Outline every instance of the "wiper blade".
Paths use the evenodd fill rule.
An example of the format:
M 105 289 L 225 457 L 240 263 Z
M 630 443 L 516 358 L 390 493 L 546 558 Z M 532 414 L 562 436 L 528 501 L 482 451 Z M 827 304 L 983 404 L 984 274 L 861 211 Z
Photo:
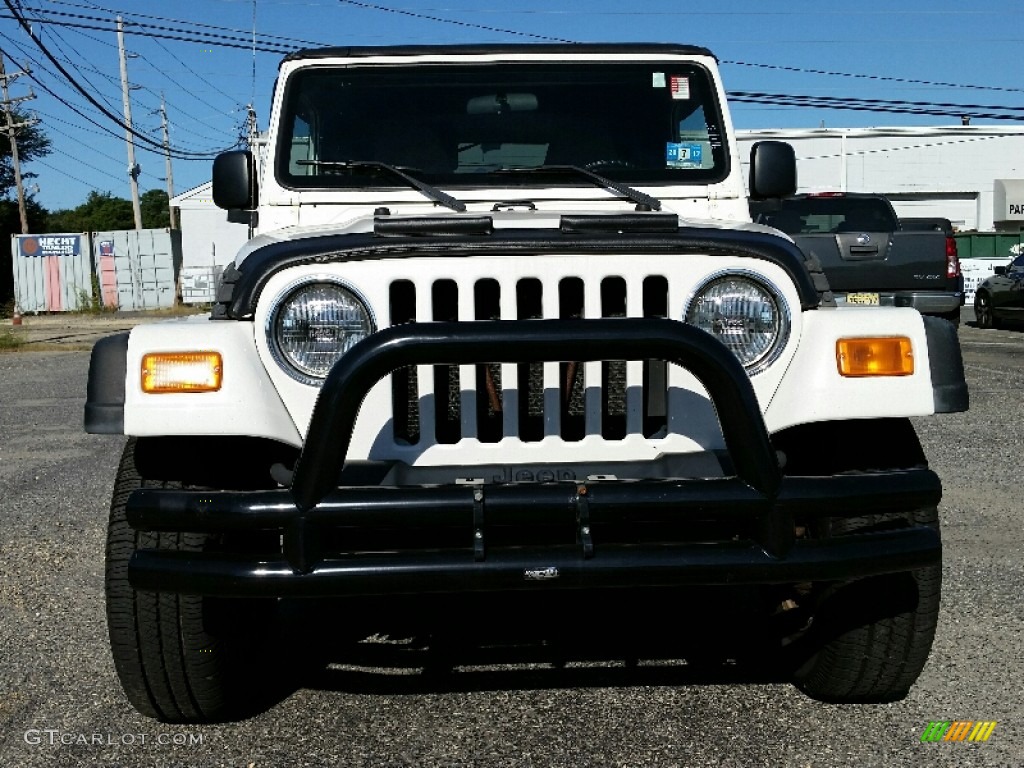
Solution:
M 458 212 L 464 212 L 468 209 L 463 202 L 432 186 L 421 181 L 398 167 L 380 161 L 347 160 L 298 160 L 298 165 L 328 168 L 350 169 L 367 168 L 384 170 L 402 179 L 429 199 Z
M 576 174 L 586 178 L 600 186 L 614 191 L 639 205 L 647 206 L 650 210 L 659 211 L 662 207 L 661 201 L 627 185 L 616 182 L 581 166 L 573 165 L 540 165 L 538 166 L 508 167 L 497 169 L 495 173 L 563 172 Z

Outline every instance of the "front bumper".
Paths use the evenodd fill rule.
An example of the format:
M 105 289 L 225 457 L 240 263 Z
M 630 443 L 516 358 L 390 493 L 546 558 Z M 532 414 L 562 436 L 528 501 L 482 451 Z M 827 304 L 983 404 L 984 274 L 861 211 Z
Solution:
M 202 552 L 138 549 L 129 563 L 129 579 L 136 589 L 222 596 L 334 596 L 642 586 L 766 584 L 842 579 L 914 569 L 939 562 L 941 546 L 936 530 L 915 526 L 829 539 L 797 538 L 797 527 L 806 530 L 819 518 L 908 511 L 938 504 L 942 487 L 933 471 L 918 469 L 827 477 L 786 477 L 782 474 L 749 379 L 737 359 L 711 335 L 676 321 L 645 319 L 406 324 L 379 332 L 352 349 L 331 371 L 318 398 L 307 437 L 288 488 L 254 492 L 210 492 L 140 489 L 128 499 L 128 521 L 136 530 L 207 532 L 212 542 L 246 540 L 251 546 L 211 546 Z M 604 359 L 634 360 L 661 359 L 684 366 L 702 382 L 716 407 L 734 476 L 720 478 L 399 487 L 338 486 L 360 403 L 375 382 L 401 366 Z

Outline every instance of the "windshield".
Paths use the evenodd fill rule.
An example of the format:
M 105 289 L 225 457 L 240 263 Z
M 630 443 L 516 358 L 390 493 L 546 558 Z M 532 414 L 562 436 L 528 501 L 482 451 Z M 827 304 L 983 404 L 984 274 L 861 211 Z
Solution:
M 728 173 L 728 155 L 719 110 L 707 71 L 695 64 L 567 63 L 331 67 L 309 67 L 291 76 L 285 98 L 276 174 L 285 187 L 314 189 L 396 185 L 394 175 L 347 167 L 337 161 L 378 161 L 402 168 L 431 184 L 450 186 L 486 186 L 582 184 L 563 174 L 506 174 L 502 169 L 574 164 L 626 183 L 709 183 L 723 179 Z

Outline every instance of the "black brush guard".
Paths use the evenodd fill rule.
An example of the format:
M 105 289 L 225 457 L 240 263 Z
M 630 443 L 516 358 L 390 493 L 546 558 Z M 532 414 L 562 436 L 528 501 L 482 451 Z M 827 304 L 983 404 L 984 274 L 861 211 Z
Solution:
M 711 335 L 680 322 L 658 319 L 592 319 L 409 324 L 386 329 L 359 343 L 334 366 L 322 387 L 289 489 L 246 492 L 209 492 L 145 489 L 131 493 L 127 519 L 136 530 L 262 536 L 274 544 L 263 551 L 206 551 L 136 550 L 128 567 L 135 589 L 224 596 L 330 596 L 678 585 L 776 584 L 843 579 L 913 569 L 940 562 L 941 546 L 937 531 L 920 525 L 829 539 L 796 538 L 796 520 L 805 526 L 819 518 L 906 511 L 939 503 L 941 482 L 931 470 L 916 469 L 823 477 L 783 477 L 748 376 L 734 355 Z M 400 487 L 338 487 L 361 401 L 378 380 L 402 366 L 609 360 L 659 359 L 686 367 L 703 383 L 714 404 L 736 476 L 719 478 Z M 652 537 L 649 532 L 703 524 L 735 527 L 749 535 L 715 540 L 680 540 L 679 536 Z M 634 528 L 648 532 L 641 540 L 602 540 L 602 532 Z M 527 545 L 509 533 L 531 531 Z

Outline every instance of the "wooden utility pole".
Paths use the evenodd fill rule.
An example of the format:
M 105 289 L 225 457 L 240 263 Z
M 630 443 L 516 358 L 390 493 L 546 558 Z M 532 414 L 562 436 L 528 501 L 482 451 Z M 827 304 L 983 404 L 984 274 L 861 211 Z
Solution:
M 17 141 L 17 129 L 35 124 L 39 120 L 31 119 L 15 123 L 12 113 L 13 104 L 36 98 L 31 92 L 26 96 L 10 100 L 8 92 L 8 84 L 25 72 L 19 72 L 7 75 L 4 68 L 2 51 L 0 53 L 0 87 L 3 97 L 2 105 L 6 116 L 6 131 L 11 149 L 12 162 L 16 186 L 22 235 L 29 233 L 23 183 L 20 168 L 20 162 Z
M 125 121 L 128 163 L 128 173 L 130 181 L 135 227 L 138 230 L 142 228 L 142 222 L 138 182 L 140 169 L 135 159 L 130 99 L 129 95 L 130 91 L 128 82 L 122 18 L 118 16 L 116 20 L 124 114 Z
M 166 177 L 169 211 L 170 229 L 176 229 L 177 225 L 175 208 L 171 203 L 174 193 L 173 177 L 170 150 L 168 122 L 163 92 L 161 92 L 161 103 L 160 110 L 162 127 L 163 145 L 165 155 L 166 173 Z

